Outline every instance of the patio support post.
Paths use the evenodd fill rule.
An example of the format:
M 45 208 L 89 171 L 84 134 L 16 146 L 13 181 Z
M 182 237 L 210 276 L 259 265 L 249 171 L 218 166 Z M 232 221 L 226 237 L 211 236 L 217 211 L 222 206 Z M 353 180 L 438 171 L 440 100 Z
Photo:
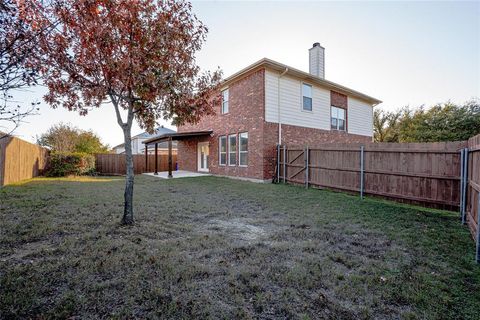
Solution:
M 173 177 L 172 172 L 173 161 L 172 158 L 172 137 L 169 137 L 168 142 L 168 178 L 172 178 Z
M 287 150 L 286 145 L 284 145 L 283 154 L 283 182 L 285 185 L 286 181 L 286 162 Z
M 158 175 L 158 143 L 155 143 L 155 164 L 154 168 L 155 168 L 154 174 L 157 175 Z
M 145 144 L 145 172 L 148 172 L 148 144 Z

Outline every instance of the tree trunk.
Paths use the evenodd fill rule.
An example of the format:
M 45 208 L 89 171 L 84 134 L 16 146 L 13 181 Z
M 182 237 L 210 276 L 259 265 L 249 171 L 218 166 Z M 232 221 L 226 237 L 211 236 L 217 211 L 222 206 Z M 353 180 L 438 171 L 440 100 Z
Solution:
M 133 198 L 134 178 L 134 174 L 133 159 L 131 141 L 131 126 L 127 125 L 123 127 L 125 148 L 126 168 L 126 182 L 124 196 L 124 212 L 122 220 L 122 224 L 126 225 L 130 225 L 134 223 L 133 214 Z
M 109 95 L 115 110 L 118 124 L 122 128 L 124 135 L 124 140 L 126 167 L 126 182 L 124 194 L 124 213 L 122 219 L 122 224 L 127 225 L 131 225 L 134 223 L 133 214 L 133 199 L 134 177 L 134 172 L 131 139 L 131 129 L 134 116 L 132 99 L 129 103 L 128 108 L 127 122 L 123 122 L 120 112 L 119 103 L 119 99 L 112 91 Z

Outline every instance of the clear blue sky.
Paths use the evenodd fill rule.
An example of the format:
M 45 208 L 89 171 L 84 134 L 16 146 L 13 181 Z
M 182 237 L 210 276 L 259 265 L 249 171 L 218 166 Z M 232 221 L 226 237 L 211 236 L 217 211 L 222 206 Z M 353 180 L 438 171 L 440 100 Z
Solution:
M 193 5 L 194 12 L 210 28 L 207 41 L 198 56 L 198 63 L 204 69 L 215 69 L 219 65 L 227 76 L 264 57 L 270 58 L 308 72 L 308 50 L 314 42 L 319 42 L 326 48 L 326 79 L 333 81 L 375 97 L 383 101 L 379 108 L 395 109 L 408 105 L 412 106 L 431 105 L 449 100 L 461 103 L 474 97 L 480 97 L 480 2 L 265 2 L 213 2 L 195 1 Z M 122 133 L 116 122 L 113 107 L 105 105 L 103 110 L 95 110 L 85 117 L 63 110 L 53 110 L 43 102 L 40 115 L 30 118 L 16 133 L 22 138 L 30 140 L 53 124 L 61 121 L 71 123 L 83 129 L 91 129 L 98 133 L 106 143 L 113 145 L 123 142 Z M 40 88 L 15 98 L 27 101 L 42 96 Z M 132 134 L 140 133 L 140 129 L 135 125 Z M 159 122 L 168 126 L 163 120 Z

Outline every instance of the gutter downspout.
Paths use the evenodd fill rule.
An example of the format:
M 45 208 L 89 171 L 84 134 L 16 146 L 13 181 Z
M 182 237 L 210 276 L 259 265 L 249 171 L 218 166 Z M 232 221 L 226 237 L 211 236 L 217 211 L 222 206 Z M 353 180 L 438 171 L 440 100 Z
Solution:
M 287 66 L 284 71 L 279 75 L 278 80 L 278 84 L 277 91 L 278 91 L 277 95 L 278 101 L 277 100 L 278 110 L 278 145 L 281 145 L 282 139 L 281 119 L 280 97 L 280 80 L 288 71 L 289 70 Z

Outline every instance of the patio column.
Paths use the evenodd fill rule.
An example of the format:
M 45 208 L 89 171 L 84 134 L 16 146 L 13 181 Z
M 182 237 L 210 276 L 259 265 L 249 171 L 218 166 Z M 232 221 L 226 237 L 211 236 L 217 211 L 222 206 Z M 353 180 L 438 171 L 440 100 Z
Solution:
M 172 178 L 173 177 L 172 172 L 173 161 L 172 160 L 172 137 L 169 137 L 168 142 L 168 178 Z
M 145 172 L 148 172 L 148 144 L 145 144 Z
M 158 175 L 158 143 L 155 143 L 155 170 L 154 175 Z

